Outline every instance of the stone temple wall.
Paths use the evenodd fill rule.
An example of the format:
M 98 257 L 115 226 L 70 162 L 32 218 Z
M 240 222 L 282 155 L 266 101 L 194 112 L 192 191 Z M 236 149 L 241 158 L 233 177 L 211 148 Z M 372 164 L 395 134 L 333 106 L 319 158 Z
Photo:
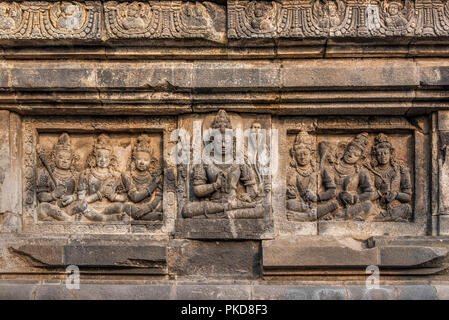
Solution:
M 0 1 L 0 299 L 368 299 L 449 299 L 449 25 L 449 0 L 303 0 L 247 1 Z M 68 270 L 80 270 L 80 289 L 66 287 Z M 380 278 L 379 287 L 366 285 L 373 270 Z

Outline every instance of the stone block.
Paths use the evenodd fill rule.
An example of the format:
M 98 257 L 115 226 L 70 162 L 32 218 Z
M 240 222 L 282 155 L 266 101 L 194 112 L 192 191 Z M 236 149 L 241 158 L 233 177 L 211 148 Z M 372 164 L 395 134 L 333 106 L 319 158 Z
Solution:
M 179 300 L 249 300 L 251 295 L 249 285 L 224 285 L 202 284 L 196 284 L 192 285 L 184 284 L 177 284 L 175 289 L 176 291 L 176 299 Z
M 260 246 L 257 241 L 201 241 L 175 240 L 170 241 L 168 257 L 169 273 L 181 276 L 189 276 L 215 278 L 229 278 L 233 279 L 237 278 L 242 279 L 254 278 L 259 276 L 261 272 L 261 255 Z
M 346 300 L 347 298 L 345 288 L 340 286 L 314 286 L 306 285 L 302 286 L 282 285 L 270 285 L 253 285 L 253 294 L 252 296 L 254 300 Z
M 0 281 L 0 300 L 30 300 L 34 299 L 35 292 L 38 285 L 37 283 L 21 283 L 19 280 L 15 283 L 10 282 L 5 284 L 3 281 Z
M 17 89 L 39 89 L 62 88 L 68 89 L 85 88 L 93 88 L 97 86 L 95 82 L 96 78 L 95 69 L 91 67 L 72 64 L 70 68 L 61 66 L 50 68 L 47 66 L 41 66 L 37 64 L 31 67 L 14 68 L 10 69 L 11 79 L 10 87 Z
M 346 286 L 349 295 L 349 299 L 354 300 L 395 300 L 395 290 L 393 286 L 386 286 L 382 285 L 377 288 L 369 288 L 365 285 L 361 286 L 353 285 Z
M 429 285 L 399 285 L 395 287 L 397 291 L 397 299 L 400 300 L 437 300 L 437 291 L 433 286 Z
M 273 238 L 274 234 L 274 230 L 273 221 L 269 219 L 177 219 L 175 223 L 175 238 L 194 239 L 232 240 L 256 240 Z
M 73 289 L 69 289 L 63 284 L 48 284 L 44 285 L 38 285 L 35 295 L 35 300 L 77 300 L 77 291 L 79 290 Z
M 171 284 L 128 284 L 124 283 L 122 284 L 105 284 L 99 283 L 97 284 L 91 283 L 80 284 L 80 289 L 76 291 L 77 297 L 80 300 L 165 300 L 172 299 L 172 293 L 173 289 Z

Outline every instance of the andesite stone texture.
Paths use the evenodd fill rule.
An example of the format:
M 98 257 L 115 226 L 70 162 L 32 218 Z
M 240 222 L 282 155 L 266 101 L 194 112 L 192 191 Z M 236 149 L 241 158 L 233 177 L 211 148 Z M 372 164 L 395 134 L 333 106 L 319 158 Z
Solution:
M 449 0 L 356 1 L 350 0 L 210 1 L 0 1 L 0 299 L 338 299 L 449 299 L 449 61 Z M 80 289 L 68 289 L 66 281 L 78 276 L 79 269 Z M 375 278 L 379 286 L 366 285 Z

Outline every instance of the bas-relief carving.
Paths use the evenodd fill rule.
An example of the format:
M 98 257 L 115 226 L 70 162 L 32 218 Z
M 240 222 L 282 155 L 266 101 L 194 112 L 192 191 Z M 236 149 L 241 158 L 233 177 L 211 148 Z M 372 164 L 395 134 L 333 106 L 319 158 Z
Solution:
M 267 154 L 266 148 L 262 147 L 244 155 L 244 160 L 240 164 L 236 159 L 236 140 L 232 140 L 233 159 L 229 162 L 226 158 L 226 139 L 214 140 L 209 143 L 214 144 L 214 150 L 220 154 L 206 159 L 203 163 L 194 165 L 192 172 L 191 187 L 193 191 L 192 197 L 181 194 L 186 191 L 185 183 L 189 183 L 189 173 L 185 166 L 181 166 L 180 174 L 185 180 L 180 180 L 181 187 L 177 188 L 185 202 L 181 212 L 182 218 L 213 218 L 236 219 L 264 219 L 267 214 L 267 198 L 270 191 L 270 182 L 265 168 L 266 162 L 262 160 Z M 222 136 L 226 136 L 226 130 L 234 129 L 229 117 L 224 110 L 220 110 L 215 117 L 210 127 L 205 129 L 217 129 Z M 259 122 L 254 122 L 251 127 L 252 137 L 257 140 L 262 126 Z
M 183 2 L 179 1 L 161 2 L 151 1 L 149 2 L 126 2 L 122 3 L 116 2 L 105 2 L 105 17 L 106 29 L 109 37 L 114 39 L 125 38 L 145 38 L 149 39 L 172 38 L 202 38 L 220 42 L 225 40 L 225 12 L 221 7 L 213 3 L 207 2 Z
M 39 160 L 42 165 L 37 176 L 38 219 L 42 221 L 109 221 L 150 220 L 162 220 L 162 171 L 155 151 L 149 136 L 145 134 L 140 135 L 136 140 L 128 157 L 117 156 L 114 151 L 113 143 L 108 135 L 104 133 L 97 136 L 86 157 L 83 164 L 78 164 L 80 158 L 72 145 L 69 133 L 63 133 L 53 146 L 48 158 L 42 146 L 37 152 Z M 125 142 L 121 139 L 122 143 L 129 149 L 132 141 Z M 78 144 L 84 144 L 83 139 L 79 139 Z M 119 167 L 126 169 L 119 171 Z
M 317 144 L 314 137 L 302 130 L 296 137 L 291 152 L 291 167 L 287 175 L 286 205 L 287 211 L 287 218 L 294 221 L 341 220 L 376 221 L 410 221 L 412 214 L 411 202 L 412 192 L 412 185 L 409 168 L 395 157 L 395 149 L 390 141 L 389 137 L 382 133 L 377 135 L 369 151 L 369 133 L 361 133 L 352 138 L 350 143 L 322 141 Z
M 443 2 L 435 1 L 426 3 L 410 0 L 395 0 L 371 1 L 362 4 L 355 1 L 327 0 L 293 1 L 280 1 L 266 2 L 265 6 L 271 8 L 271 14 L 266 13 L 260 20 L 265 19 L 265 25 L 273 26 L 269 33 L 257 28 L 252 27 L 251 21 L 255 15 L 255 11 L 251 9 L 256 1 L 228 1 L 228 38 L 298 37 L 357 37 L 413 36 L 425 36 L 448 35 L 449 25 L 449 6 L 447 1 Z
M 36 1 L 32 2 L 0 2 L 0 39 L 72 39 L 76 38 L 81 39 L 89 39 L 100 38 L 99 26 L 100 22 L 100 12 L 101 8 L 99 4 L 91 1 L 83 2 L 53 2 Z

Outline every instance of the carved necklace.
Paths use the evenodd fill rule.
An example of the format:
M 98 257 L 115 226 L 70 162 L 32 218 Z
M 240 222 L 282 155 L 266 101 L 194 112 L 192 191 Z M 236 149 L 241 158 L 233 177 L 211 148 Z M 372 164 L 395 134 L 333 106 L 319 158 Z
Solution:
M 138 170 L 133 170 L 133 171 L 131 174 L 133 180 L 136 184 L 140 184 L 139 185 L 148 183 L 151 178 L 151 175 L 146 171 L 142 173 L 137 171 Z
M 303 169 L 302 167 L 296 166 L 296 169 L 297 173 L 304 177 L 308 177 L 309 176 L 313 173 L 313 169 L 311 165 L 310 165 L 306 167 L 308 168 Z
M 396 175 L 396 171 L 394 170 L 395 168 L 391 166 L 387 167 L 388 168 L 383 169 L 379 167 L 375 168 L 376 174 L 377 172 L 382 179 L 382 180 L 390 182 L 393 180 Z
M 340 162 L 335 166 L 334 167 L 338 174 L 344 176 L 346 176 L 354 174 L 356 171 L 356 169 L 354 165 L 344 165 L 344 164 Z
M 62 170 L 58 168 L 56 168 L 53 170 L 53 174 L 55 178 L 56 179 L 64 182 L 72 178 L 72 174 L 70 170 Z
M 103 174 L 99 172 L 98 172 L 95 168 L 91 170 L 92 175 L 99 180 L 102 181 L 102 182 L 110 177 L 110 174 L 108 170 L 107 172 Z

